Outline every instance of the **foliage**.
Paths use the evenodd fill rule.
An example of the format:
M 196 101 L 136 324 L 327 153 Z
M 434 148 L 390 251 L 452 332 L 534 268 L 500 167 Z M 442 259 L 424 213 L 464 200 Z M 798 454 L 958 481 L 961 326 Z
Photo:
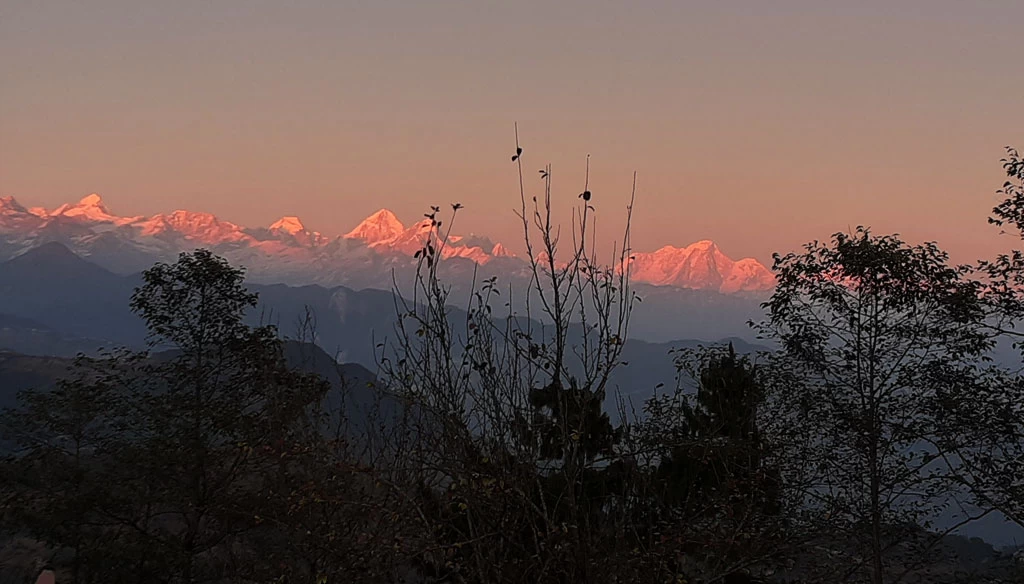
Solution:
M 836 234 L 831 244 L 809 243 L 802 253 L 775 257 L 778 286 L 765 306 L 770 317 L 757 328 L 764 337 L 780 344 L 785 359 L 774 362 L 789 386 L 786 397 L 798 406 L 800 425 L 808 443 L 815 445 L 820 469 L 805 497 L 804 507 L 817 509 L 831 530 L 839 530 L 855 540 L 857 553 L 844 579 L 868 574 L 873 583 L 888 581 L 909 569 L 922 551 L 901 549 L 917 531 L 902 527 L 924 525 L 967 496 L 959 490 L 956 464 L 945 456 L 968 443 L 971 430 L 943 423 L 952 404 L 971 399 L 980 363 L 993 343 L 984 321 L 986 315 L 978 282 L 969 277 L 969 268 L 948 266 L 948 257 L 933 244 L 909 246 L 894 236 L 875 236 L 862 227 L 851 234 Z M 957 526 L 974 518 L 969 514 L 955 516 Z M 857 556 L 867 558 L 866 566 L 858 565 Z
M 973 489 L 981 505 L 998 509 L 1003 515 L 1020 526 L 1024 526 L 1024 386 L 1019 367 L 1003 368 L 992 367 L 976 385 L 975 399 L 963 403 L 951 414 L 949 423 L 974 428 L 970 447 L 962 449 L 956 454 L 965 467 L 961 479 Z M 978 270 L 984 286 L 981 294 L 988 310 L 987 324 L 992 334 L 1024 351 L 1020 324 L 1024 316 L 1024 252 L 1015 249 L 992 260 L 979 262 Z M 1004 198 L 992 211 L 989 224 L 1013 227 L 1017 239 L 1024 239 L 1024 161 L 1015 148 L 1006 147 L 1007 157 L 1001 160 L 1007 179 L 997 193 Z
M 171 266 L 160 264 L 149 270 L 132 300 L 132 308 L 147 320 L 154 346 L 169 345 L 173 350 L 159 354 L 116 352 L 97 358 L 79 358 L 74 375 L 52 392 L 26 392 L 20 410 L 4 415 L 7 434 L 20 451 L 5 467 L 5 478 L 12 489 L 18 518 L 26 528 L 52 545 L 59 556 L 69 555 L 68 575 L 72 582 L 161 581 L 199 582 L 244 573 L 250 538 L 260 533 L 261 500 L 287 486 L 289 458 L 309 446 L 307 407 L 326 392 L 323 380 L 287 369 L 280 342 L 270 327 L 251 329 L 241 324 L 245 309 L 254 306 L 256 297 L 243 290 L 241 272 L 201 249 Z
M 678 351 L 675 360 L 681 382 L 672 394 L 654 396 L 645 404 L 646 418 L 638 430 L 646 451 L 654 455 L 650 461 L 652 484 L 648 503 L 663 529 L 682 542 L 690 563 L 702 563 L 701 572 L 728 573 L 740 567 L 782 565 L 793 551 L 796 533 L 783 532 L 785 517 L 779 469 L 780 455 L 786 447 L 784 437 L 771 422 L 769 413 L 760 369 L 749 356 L 738 356 L 731 344 Z

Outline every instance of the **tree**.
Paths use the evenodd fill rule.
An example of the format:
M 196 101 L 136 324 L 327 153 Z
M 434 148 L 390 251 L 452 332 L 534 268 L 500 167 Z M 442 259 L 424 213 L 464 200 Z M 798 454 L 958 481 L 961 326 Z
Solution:
M 22 410 L 5 414 L 5 425 L 21 451 L 5 465 L 17 500 L 33 504 L 24 524 L 41 534 L 66 557 L 71 582 L 164 582 L 189 584 L 231 577 L 281 575 L 281 568 L 266 564 L 260 544 L 268 530 L 259 515 L 277 510 L 273 505 L 285 497 L 302 474 L 293 461 L 319 441 L 309 410 L 328 390 L 323 379 L 289 369 L 274 328 L 245 326 L 245 311 L 255 306 L 256 296 L 244 290 L 242 272 L 205 250 L 182 254 L 176 264 L 158 264 L 144 273 L 144 282 L 132 297 L 131 308 L 147 321 L 151 346 L 164 352 L 118 352 L 95 359 L 80 359 L 75 374 L 54 392 L 32 391 L 21 396 Z
M 984 354 L 992 347 L 979 282 L 970 278 L 970 268 L 948 266 L 948 256 L 933 244 L 909 246 L 894 236 L 876 236 L 860 227 L 852 234 L 835 234 L 830 245 L 812 242 L 802 252 L 774 257 L 779 284 L 765 307 L 770 315 L 757 327 L 761 336 L 779 344 L 782 358 L 775 360 L 773 375 L 788 387 L 786 398 L 797 407 L 797 423 L 816 452 L 820 470 L 805 494 L 805 505 L 819 510 L 840 549 L 853 547 L 845 579 L 866 577 L 874 584 L 899 581 L 937 540 L 917 527 L 929 527 L 939 514 L 966 496 L 958 479 L 955 458 L 942 458 L 969 444 L 971 430 L 944 423 L 952 404 L 971 398 Z M 950 520 L 957 526 L 975 516 L 967 512 Z
M 618 366 L 634 296 L 626 273 L 599 264 L 590 237 L 595 209 L 589 184 L 584 184 L 573 212 L 571 242 L 561 241 L 552 212 L 552 171 L 549 165 L 540 172 L 543 192 L 531 198 L 524 182 L 520 144 L 514 156 L 521 185 L 521 218 L 531 280 L 524 294 L 525 313 L 517 313 L 512 290 L 500 290 L 495 279 L 485 280 L 472 294 L 465 323 L 453 319 L 449 288 L 439 279 L 438 268 L 445 256 L 448 235 L 461 205 L 453 204 L 451 217 L 443 221 L 438 206 L 427 214 L 431 227 L 425 234 L 417 280 L 404 301 L 396 289 L 399 315 L 395 345 L 382 351 L 382 385 L 413 403 L 418 416 L 414 439 L 404 450 L 412 484 L 423 499 L 424 514 L 409 520 L 423 521 L 434 542 L 417 558 L 420 569 L 446 581 L 590 581 L 640 564 L 629 542 L 622 539 L 625 518 L 634 506 L 619 479 L 628 466 L 617 443 L 622 435 L 605 410 L 611 372 Z M 617 265 L 627 265 L 628 225 L 623 246 L 616 255 Z M 504 299 L 507 313 L 496 315 L 492 307 Z
M 1024 338 L 1024 333 L 1014 328 L 1024 317 L 1024 300 L 1021 295 L 1021 290 L 1024 285 L 1024 251 L 1014 250 L 1009 253 L 999 255 L 993 260 L 980 262 L 979 271 L 986 277 L 984 293 L 992 312 L 991 328 L 997 333 L 1017 340 L 1019 348 L 1024 348 L 1019 342 Z M 1007 157 L 1001 160 L 1007 179 L 997 193 L 1005 199 L 992 210 L 988 223 L 1001 227 L 1010 227 L 1020 239 L 1024 239 L 1024 160 L 1014 148 L 1006 147 Z
M 143 473 L 147 480 L 126 496 L 126 500 L 151 500 L 153 484 L 160 487 L 155 495 L 168 521 L 145 529 L 165 543 L 165 552 L 175 556 L 172 566 L 187 583 L 233 569 L 226 557 L 216 557 L 235 533 L 244 533 L 250 526 L 253 510 L 246 507 L 261 476 L 263 488 L 273 489 L 287 471 L 283 460 L 294 444 L 308 405 L 319 399 L 326 389 L 320 380 L 291 372 L 285 366 L 280 343 L 272 327 L 250 328 L 244 324 L 245 311 L 255 307 L 257 298 L 243 287 L 243 272 L 205 250 L 182 254 L 176 264 L 158 264 L 144 273 L 144 283 L 132 296 L 130 307 L 146 321 L 152 347 L 170 349 L 141 368 L 147 379 L 137 398 L 129 401 L 134 417 L 145 425 L 132 425 L 137 434 L 131 446 L 141 449 L 145 460 L 161 462 Z
M 749 497 L 759 498 L 769 497 L 768 480 L 762 460 L 765 446 L 759 426 L 760 421 L 758 409 L 764 400 L 756 371 L 747 357 L 738 356 L 730 342 L 725 350 L 708 350 L 682 353 L 676 361 L 679 369 L 688 369 L 697 381 L 696 394 L 678 393 L 673 396 L 656 397 L 647 403 L 653 426 L 659 434 L 667 432 L 677 434 L 676 443 L 658 465 L 658 473 L 666 482 L 668 496 L 708 500 L 714 499 L 716 492 L 727 490 L 739 499 Z M 769 500 L 750 500 L 740 504 L 773 505 Z M 739 483 L 760 482 L 760 488 L 741 488 Z M 654 436 L 664 444 L 673 444 L 660 436 Z M 665 428 L 669 423 L 676 427 L 672 430 Z M 695 493 L 684 492 L 695 488 Z
M 992 367 L 983 381 L 977 383 L 975 399 L 961 404 L 950 418 L 950 423 L 974 429 L 973 444 L 957 453 L 965 468 L 964 480 L 973 489 L 981 504 L 995 507 L 1012 521 L 1024 527 L 1024 380 L 1018 368 L 1005 363 L 1003 367 Z M 986 322 L 992 335 L 1024 352 L 1024 333 L 1019 329 L 1024 316 L 1024 252 L 1015 249 L 992 260 L 978 262 L 983 284 L 982 297 L 989 312 Z M 997 193 L 1004 198 L 992 211 L 988 223 L 1001 227 L 1007 227 L 1017 239 L 1024 240 L 1024 161 L 1016 149 L 1007 146 L 1006 157 L 1001 160 L 1007 179 Z
M 771 570 L 793 551 L 783 528 L 781 481 L 777 466 L 782 445 L 772 423 L 759 371 L 749 356 L 737 355 L 731 343 L 724 347 L 716 346 L 674 351 L 680 382 L 673 393 L 654 396 L 644 404 L 647 417 L 639 427 L 645 448 L 656 454 L 652 461 L 652 495 L 649 504 L 655 510 L 661 531 L 682 542 L 689 563 L 705 576 L 735 574 L 740 570 Z
M 79 356 L 70 377 L 60 381 L 52 391 L 25 392 L 19 395 L 21 408 L 3 412 L 2 436 L 13 448 L 13 453 L 0 467 L 0 484 L 7 496 L 2 509 L 5 524 L 22 528 L 28 534 L 57 550 L 65 550 L 67 574 L 71 582 L 87 582 L 100 580 L 103 574 L 98 560 L 109 559 L 110 531 L 111 522 L 99 509 L 111 496 L 111 486 L 105 482 L 104 468 L 95 464 L 95 459 L 116 449 L 118 428 L 110 412 L 117 400 L 108 381 L 116 375 L 109 367 L 101 371 L 94 367 L 94 360 Z M 131 361 L 126 353 L 111 355 L 120 362 Z

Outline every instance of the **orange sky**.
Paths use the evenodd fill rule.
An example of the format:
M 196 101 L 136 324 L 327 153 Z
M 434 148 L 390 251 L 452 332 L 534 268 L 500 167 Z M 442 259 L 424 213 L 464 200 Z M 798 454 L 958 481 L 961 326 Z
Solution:
M 113 211 L 129 216 L 184 208 L 209 211 L 239 224 L 265 225 L 282 215 L 300 215 L 310 228 L 338 235 L 381 206 L 412 222 L 430 204 L 464 203 L 460 232 L 482 232 L 514 245 L 519 232 L 511 211 L 518 203 L 511 124 L 518 119 L 531 189 L 542 186 L 534 171 L 551 161 L 562 207 L 576 201 L 588 152 L 602 237 L 618 237 L 633 169 L 640 174 L 634 229 L 637 250 L 713 238 L 728 255 L 770 261 L 770 254 L 860 223 L 916 241 L 937 240 L 963 261 L 1014 245 L 984 222 L 1003 178 L 998 162 L 1005 144 L 1024 145 L 1021 111 L 1024 83 L 1019 68 L 1024 1 L 821 2 L 535 1 L 314 1 L 44 2 L 9 0 L 0 4 L 0 195 L 14 195 L 25 204 L 52 206 L 98 191 Z

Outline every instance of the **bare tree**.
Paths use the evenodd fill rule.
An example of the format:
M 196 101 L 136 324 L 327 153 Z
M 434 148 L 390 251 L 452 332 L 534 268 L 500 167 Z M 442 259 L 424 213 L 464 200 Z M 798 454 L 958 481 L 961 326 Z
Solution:
M 607 523 L 593 523 L 599 513 L 603 522 L 625 499 L 621 494 L 617 503 L 589 491 L 599 474 L 623 466 L 612 462 L 621 433 L 604 410 L 611 372 L 619 365 L 634 296 L 629 284 L 627 265 L 631 193 L 623 242 L 615 252 L 616 262 L 601 266 L 591 234 L 595 209 L 588 177 L 573 212 L 571 240 L 563 241 L 552 211 L 552 169 L 548 165 L 539 173 L 543 191 L 539 196 L 527 196 L 521 146 L 517 143 L 514 157 L 520 185 L 520 212 L 531 282 L 523 297 L 524 313 L 516 313 L 513 290 L 503 291 L 494 277 L 475 285 L 463 322 L 454 322 L 449 290 L 437 275 L 460 204 L 453 204 L 450 219 L 443 220 L 438 207 L 432 208 L 415 283 L 406 300 L 396 293 L 400 318 L 396 344 L 381 355 L 384 386 L 417 404 L 417 439 L 407 452 L 415 462 L 410 472 L 427 497 L 436 526 L 433 549 L 424 551 L 421 567 L 439 577 L 483 581 L 577 581 L 594 579 L 611 560 L 596 540 L 616 533 Z M 494 308 L 507 293 L 504 316 L 496 315 Z

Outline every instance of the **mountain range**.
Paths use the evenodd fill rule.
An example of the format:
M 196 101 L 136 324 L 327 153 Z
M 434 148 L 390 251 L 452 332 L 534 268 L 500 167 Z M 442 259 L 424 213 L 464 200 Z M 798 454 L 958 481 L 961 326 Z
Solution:
M 71 357 L 80 352 L 96 354 L 101 347 L 145 347 L 147 333 L 142 320 L 128 309 L 132 291 L 142 284 L 141 274 L 119 275 L 83 259 L 61 243 L 50 242 L 0 264 L 0 349 L 29 355 Z M 320 285 L 246 284 L 247 288 L 259 296 L 259 306 L 246 317 L 250 324 L 275 324 L 284 337 L 314 343 L 343 362 L 359 364 L 373 371 L 380 360 L 382 347 L 393 347 L 396 333 L 397 311 L 393 292 L 372 289 L 356 290 L 341 286 L 328 288 Z M 670 350 L 697 346 L 701 341 L 678 337 L 671 342 L 652 342 L 629 338 L 624 347 L 623 360 L 629 363 L 613 376 L 613 386 L 640 403 L 660 384 L 673 388 L 677 374 Z M 738 338 L 731 339 L 738 351 L 749 352 L 761 348 Z M 449 311 L 453 322 L 466 322 L 466 312 L 453 306 Z M 302 329 L 300 324 L 307 314 L 312 314 L 316 327 Z M 690 331 L 683 323 L 677 330 L 678 335 Z M 569 333 L 575 337 L 582 333 L 577 325 Z M 662 315 L 662 320 L 676 320 L 672 315 Z M 615 395 L 608 396 L 610 406 L 614 406 Z
M 59 242 L 96 265 L 121 274 L 137 273 L 158 261 L 171 261 L 181 252 L 203 246 L 246 268 L 252 281 L 296 284 L 344 285 L 359 288 L 390 288 L 392 270 L 403 270 L 416 265 L 413 257 L 432 228 L 427 218 L 407 226 L 385 208 L 364 219 L 345 235 L 331 236 L 308 230 L 298 217 L 286 216 L 266 227 L 244 227 L 202 212 L 181 210 L 149 216 L 124 217 L 111 213 L 98 194 L 90 194 L 74 204 L 64 204 L 54 209 L 26 208 L 11 196 L 0 198 L 0 261 L 11 259 L 44 243 Z M 712 242 L 705 240 L 683 247 L 666 246 L 655 251 L 633 253 L 629 270 L 634 283 L 733 294 L 762 294 L 774 287 L 774 275 L 752 257 L 733 261 Z M 452 274 L 479 272 L 511 278 L 528 277 L 527 263 L 503 246 L 485 237 L 452 235 L 441 251 Z

